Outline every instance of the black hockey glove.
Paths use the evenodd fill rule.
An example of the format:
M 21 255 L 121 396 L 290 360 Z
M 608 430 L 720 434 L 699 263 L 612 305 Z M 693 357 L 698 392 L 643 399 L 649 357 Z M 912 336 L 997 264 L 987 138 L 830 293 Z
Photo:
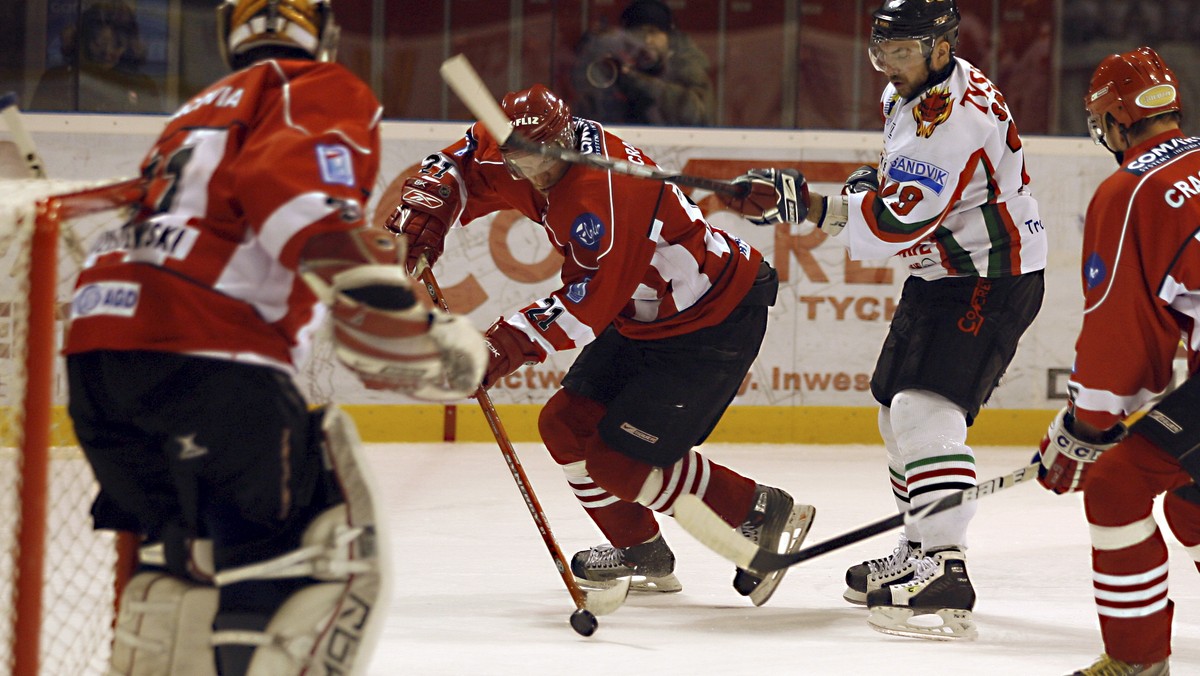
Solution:
M 870 165 L 862 165 L 851 173 L 845 182 L 842 191 L 842 195 L 864 192 L 877 192 L 879 187 L 878 174 L 877 169 Z
M 784 222 L 800 224 L 808 215 L 809 191 L 807 182 L 802 174 L 795 169 L 754 169 L 732 181 L 734 185 L 745 186 L 744 192 L 734 195 L 718 193 L 719 199 L 729 208 L 756 225 L 771 225 Z

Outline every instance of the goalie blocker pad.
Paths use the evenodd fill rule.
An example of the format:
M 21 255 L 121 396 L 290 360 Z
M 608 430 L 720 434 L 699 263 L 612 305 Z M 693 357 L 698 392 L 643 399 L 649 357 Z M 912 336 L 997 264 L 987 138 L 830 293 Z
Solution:
M 321 424 L 324 465 L 341 492 L 344 501 L 321 512 L 306 529 L 297 550 L 257 564 L 219 572 L 214 578 L 218 587 L 258 580 L 289 578 L 312 578 L 318 581 L 294 591 L 265 623 L 263 631 L 219 630 L 213 634 L 213 646 L 251 646 L 253 650 L 246 676 L 297 676 L 301 674 L 363 674 L 386 614 L 381 606 L 390 596 L 386 545 L 373 490 L 363 464 L 361 441 L 350 417 L 331 405 L 324 409 Z

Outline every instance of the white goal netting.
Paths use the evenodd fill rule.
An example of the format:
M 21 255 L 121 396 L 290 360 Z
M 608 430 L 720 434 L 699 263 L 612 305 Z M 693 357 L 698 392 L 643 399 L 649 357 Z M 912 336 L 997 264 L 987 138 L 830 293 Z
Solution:
M 96 489 L 91 471 L 75 442 L 64 408 L 66 402 L 65 379 L 59 352 L 72 286 L 82 260 L 82 248 L 93 234 L 123 221 L 122 200 L 128 196 L 81 191 L 97 187 L 98 182 L 0 179 L 0 474 L 0 598 L 10 600 L 14 615 L 0 624 L 0 668 L 15 673 L 67 675 L 102 674 L 106 669 L 112 634 L 118 566 L 118 547 L 114 535 L 92 531 L 89 509 Z M 38 220 L 38 202 L 49 195 L 75 194 Z M 60 228 L 62 235 L 47 237 L 48 228 Z M 49 410 L 40 403 L 49 395 Z M 75 218 L 76 212 L 92 212 Z

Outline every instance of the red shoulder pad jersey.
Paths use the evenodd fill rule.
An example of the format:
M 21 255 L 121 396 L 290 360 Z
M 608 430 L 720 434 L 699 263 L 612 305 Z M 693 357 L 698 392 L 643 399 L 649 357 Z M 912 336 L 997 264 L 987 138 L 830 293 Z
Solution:
M 1190 374 L 1200 366 L 1200 335 L 1195 331 L 1200 307 L 1200 138 L 1187 138 L 1175 130 L 1157 136 L 1127 152 L 1125 165 L 1102 183 L 1089 204 L 1085 224 L 1082 261 L 1082 279 L 1085 301 L 1083 324 L 1076 345 L 1075 365 L 1069 386 L 1078 419 L 1103 429 L 1109 428 L 1165 390 L 1172 380 L 1172 363 L 1181 340 L 1187 350 Z
M 364 206 L 378 174 L 380 105 L 368 87 L 341 65 L 301 60 L 264 61 L 223 78 L 181 106 L 140 166 L 149 185 L 140 216 L 103 234 L 92 245 L 74 292 L 66 354 L 97 350 L 156 350 L 262 364 L 292 372 L 307 351 L 312 335 L 326 312 L 296 272 L 300 252 L 310 236 L 362 227 Z
M 457 223 L 464 226 L 480 216 L 504 209 L 515 209 L 543 227 L 551 243 L 564 258 L 560 287 L 541 300 L 530 303 L 507 319 L 548 353 L 585 346 L 611 324 L 627 338 L 649 340 L 677 336 L 720 323 L 739 304 L 754 281 L 763 256 L 745 242 L 708 224 L 700 210 L 673 184 L 572 165 L 559 183 L 542 195 L 530 182 L 510 176 L 494 139 L 477 122 L 462 139 L 425 161 L 422 177 L 463 192 Z M 654 162 L 641 151 L 589 120 L 574 118 L 578 151 L 655 167 Z

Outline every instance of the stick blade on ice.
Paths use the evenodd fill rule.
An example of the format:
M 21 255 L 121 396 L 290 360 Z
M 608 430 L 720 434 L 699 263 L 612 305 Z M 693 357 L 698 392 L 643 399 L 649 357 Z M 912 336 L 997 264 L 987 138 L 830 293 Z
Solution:
M 512 129 L 510 122 L 483 81 L 465 56 L 460 54 L 446 60 L 440 68 L 442 78 L 501 146 L 507 141 Z

